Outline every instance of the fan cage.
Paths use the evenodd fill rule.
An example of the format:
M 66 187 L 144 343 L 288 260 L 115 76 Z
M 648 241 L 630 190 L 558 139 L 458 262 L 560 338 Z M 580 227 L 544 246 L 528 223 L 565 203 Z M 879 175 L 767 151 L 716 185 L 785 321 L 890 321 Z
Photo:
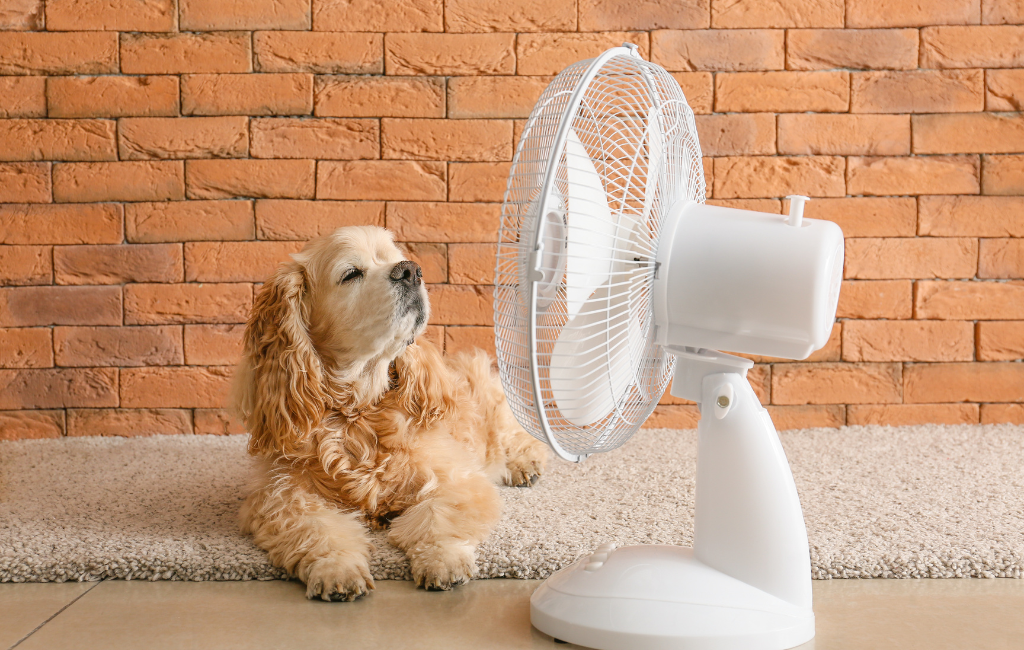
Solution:
M 617 448 L 630 438 L 650 416 L 671 380 L 676 359 L 655 343 L 652 298 L 657 246 L 668 210 L 677 200 L 705 201 L 702 159 L 692 112 L 677 81 L 662 68 L 622 49 L 620 54 L 578 62 L 565 69 L 546 88 L 529 117 L 514 156 L 503 205 L 495 275 L 494 306 L 496 346 L 499 371 L 512 412 L 527 432 L 576 458 Z M 572 360 L 551 355 L 560 333 L 578 326 L 570 319 L 565 284 L 557 286 L 543 304 L 538 304 L 539 286 L 527 268 L 537 243 L 558 255 L 542 257 L 544 278 L 555 277 L 567 262 L 561 233 L 546 227 L 540 215 L 546 180 L 551 183 L 547 204 L 570 195 L 565 138 L 562 119 L 572 120 L 570 125 L 592 162 L 607 195 L 612 219 L 629 227 L 617 231 L 608 258 L 610 273 L 604 300 L 590 300 L 579 313 L 600 324 L 601 335 L 573 331 L 589 352 L 605 353 L 600 363 L 575 368 Z M 608 409 L 603 417 L 582 425 L 573 423 L 559 410 L 551 377 L 577 371 L 578 387 L 573 403 Z M 607 366 L 628 358 L 629 385 L 609 388 Z M 661 131 L 659 146 L 653 148 L 647 122 L 652 121 Z M 568 203 L 568 222 L 585 223 Z M 530 345 L 531 314 L 535 316 L 534 345 Z M 610 394 L 612 404 L 600 401 Z M 621 301 L 629 301 L 624 314 Z

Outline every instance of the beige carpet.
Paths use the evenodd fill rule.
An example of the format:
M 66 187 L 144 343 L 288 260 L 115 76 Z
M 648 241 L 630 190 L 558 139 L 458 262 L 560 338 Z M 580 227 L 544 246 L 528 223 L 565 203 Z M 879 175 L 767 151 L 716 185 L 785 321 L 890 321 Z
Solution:
M 208 580 L 267 579 L 281 576 L 234 524 L 249 465 L 242 437 L 160 436 L 133 439 L 85 438 L 0 443 L 0 581 L 58 581 L 108 578 Z M 1024 426 L 855 427 L 784 432 L 781 436 L 795 475 L 807 521 L 813 577 L 1024 577 Z M 696 439 L 693 431 L 644 430 L 619 450 L 594 457 L 580 465 L 558 462 L 534 489 L 502 488 L 506 511 L 500 526 L 478 552 L 481 577 L 543 578 L 602 542 L 687 544 L 691 543 Z M 376 578 L 408 578 L 408 567 L 400 553 L 378 538 L 372 570 Z

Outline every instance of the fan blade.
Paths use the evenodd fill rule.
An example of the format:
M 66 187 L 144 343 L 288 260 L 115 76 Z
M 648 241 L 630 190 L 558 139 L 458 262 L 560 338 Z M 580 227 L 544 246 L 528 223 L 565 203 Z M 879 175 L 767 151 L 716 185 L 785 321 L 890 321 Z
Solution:
M 614 256 L 617 225 L 612 219 L 605 189 L 593 162 L 575 131 L 570 130 L 566 140 L 565 151 L 568 185 L 567 189 L 566 282 L 566 304 L 569 320 L 573 319 L 596 289 L 609 281 Z
M 605 284 L 597 289 L 579 312 L 561 331 L 553 348 L 550 360 L 550 379 L 552 396 L 562 416 L 576 426 L 586 426 L 595 423 L 610 414 L 636 380 L 636 369 L 641 341 L 640 325 L 630 307 L 628 289 Z

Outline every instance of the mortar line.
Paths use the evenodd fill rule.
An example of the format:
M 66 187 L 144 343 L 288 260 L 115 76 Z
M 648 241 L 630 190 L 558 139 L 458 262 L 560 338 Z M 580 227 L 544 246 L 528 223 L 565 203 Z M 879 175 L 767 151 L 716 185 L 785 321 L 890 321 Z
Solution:
M 80 599 L 93 590 L 97 586 L 105 580 L 100 580 L 88 589 L 66 604 L 53 614 L 20 639 L 8 649 L 12 650 L 29 638 L 39 630 Z

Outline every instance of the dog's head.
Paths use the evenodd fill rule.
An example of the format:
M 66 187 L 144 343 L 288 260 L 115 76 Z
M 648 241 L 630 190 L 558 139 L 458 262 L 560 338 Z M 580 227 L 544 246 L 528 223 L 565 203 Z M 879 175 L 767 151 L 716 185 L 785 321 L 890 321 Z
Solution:
M 388 367 L 424 330 L 429 317 L 429 304 L 419 265 L 404 258 L 388 231 L 377 227 L 347 227 L 308 243 L 305 248 L 280 267 L 258 293 L 244 336 L 244 355 L 236 385 L 236 406 L 250 428 L 250 450 L 254 452 L 278 451 L 286 454 L 319 422 L 332 398 L 331 386 L 343 386 L 355 400 L 370 399 L 388 387 Z

